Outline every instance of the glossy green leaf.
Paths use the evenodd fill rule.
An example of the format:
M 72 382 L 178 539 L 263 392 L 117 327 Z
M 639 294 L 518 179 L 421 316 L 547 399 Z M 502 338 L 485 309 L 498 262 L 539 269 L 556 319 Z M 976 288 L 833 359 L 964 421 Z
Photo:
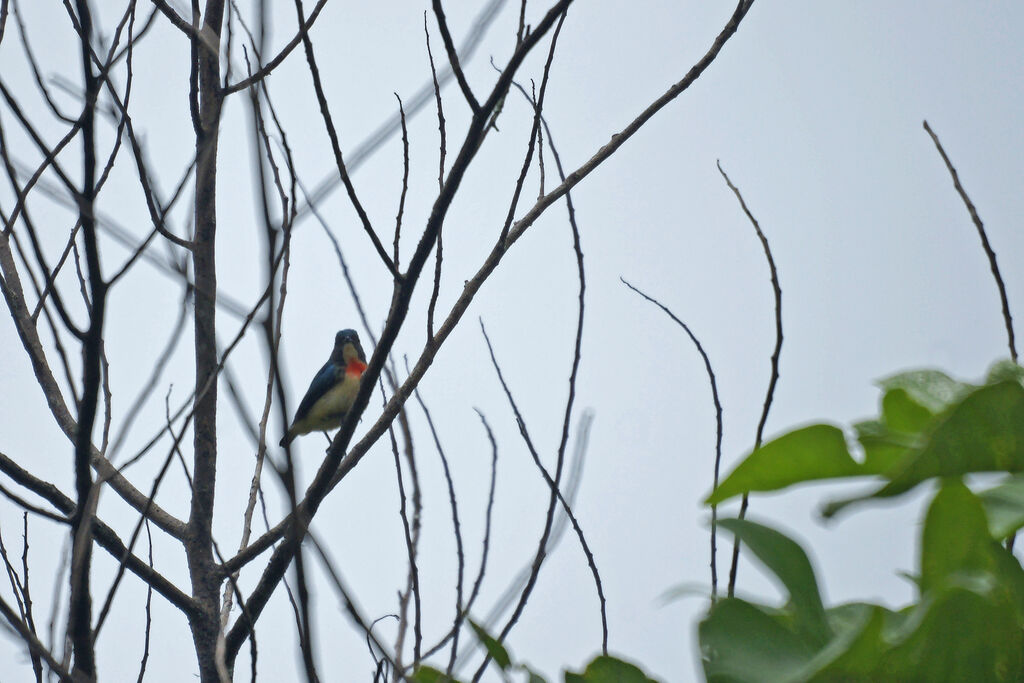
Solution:
M 796 430 L 767 443 L 747 456 L 720 484 L 706 499 L 705 504 L 716 504 L 740 494 L 752 491 L 769 491 L 776 490 L 801 482 L 840 477 L 856 476 L 864 473 L 863 469 L 850 455 L 842 430 L 832 425 L 819 424 Z
M 890 431 L 907 434 L 915 434 L 922 431 L 928 427 L 934 418 L 935 414 L 912 397 L 908 391 L 902 388 L 894 388 L 885 392 L 882 399 L 882 415 L 885 425 Z
M 897 496 L 931 478 L 987 471 L 1024 471 L 1024 386 L 1014 380 L 985 386 L 972 390 L 958 403 L 951 406 L 945 415 L 939 417 L 931 434 L 920 448 L 913 449 L 887 473 L 891 481 L 874 493 L 831 503 L 825 507 L 824 514 L 829 517 L 850 504 L 873 498 Z
M 878 385 L 886 392 L 898 389 L 904 390 L 912 400 L 932 413 L 937 414 L 962 397 L 972 387 L 953 379 L 943 372 L 936 370 L 916 370 L 899 373 L 879 381 Z
M 734 598 L 727 598 L 717 602 L 708 615 L 699 625 L 699 638 L 706 681 L 710 683 L 760 683 L 764 681 L 790 681 L 813 658 L 814 648 L 787 626 L 787 619 L 765 608 Z
M 984 510 L 979 499 L 958 479 L 951 479 L 946 481 L 928 508 L 922 532 L 920 566 L 920 585 L 923 592 L 934 590 L 946 584 L 951 576 L 957 573 L 991 569 L 994 563 L 990 548 L 994 542 L 988 531 L 988 525 Z
M 511 664 L 511 659 L 506 649 L 495 639 L 491 636 L 478 624 L 470 620 L 471 627 L 479 640 L 494 661 L 502 670 L 506 670 Z
M 599 656 L 588 664 L 583 674 L 565 672 L 565 683 L 658 683 L 653 679 L 649 678 L 639 667 L 616 658 L 608 656 Z
M 958 476 L 969 472 L 992 471 L 1019 471 L 1024 469 L 1024 388 L 1018 382 L 1003 382 L 979 388 L 966 396 L 960 403 L 954 406 L 946 417 L 937 427 L 926 445 L 894 477 L 882 495 L 894 495 L 907 490 L 928 478 L 939 476 Z
M 999 540 L 1003 540 L 1024 526 L 1024 475 L 1009 476 L 999 485 L 978 494 L 986 513 L 989 523 L 989 528 L 993 537 Z
M 830 628 L 825 617 L 825 613 L 815 576 L 809 560 L 799 544 L 774 529 L 748 520 L 725 519 L 718 522 L 719 527 L 732 532 L 775 576 L 783 585 L 789 594 L 794 616 L 794 624 L 797 631 L 811 644 L 820 645 L 827 641 L 830 636 Z

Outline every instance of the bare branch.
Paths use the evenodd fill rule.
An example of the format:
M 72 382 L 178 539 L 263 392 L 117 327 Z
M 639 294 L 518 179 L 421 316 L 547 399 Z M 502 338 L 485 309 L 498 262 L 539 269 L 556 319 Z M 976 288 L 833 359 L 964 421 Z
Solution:
M 967 194 L 960 181 L 959 176 L 936 135 L 930 127 L 927 121 L 923 121 L 923 126 L 932 139 L 946 166 L 952 178 L 954 186 L 964 203 L 978 232 L 985 253 L 988 258 L 991 270 L 999 293 L 1003 317 L 1011 359 L 1016 363 L 1018 359 L 1017 351 L 1015 345 L 1015 337 L 1005 284 L 997 263 L 996 254 L 992 248 L 982 221 L 973 203 Z
M 371 157 L 375 151 L 400 130 L 401 126 L 400 115 L 396 114 L 383 123 L 349 154 L 345 164 L 351 174 Z M 460 58 L 464 64 L 471 59 L 489 27 L 498 15 L 507 0 L 489 0 L 476 17 L 470 30 L 459 49 Z M 333 173 L 315 187 L 311 194 L 311 200 L 298 211 L 297 220 L 304 218 L 308 215 L 313 204 L 323 201 L 337 186 L 341 180 L 337 174 Z M 405 113 L 409 118 L 413 117 L 434 98 L 433 84 L 429 81 L 416 91 L 412 97 L 406 100 Z M 439 84 L 443 87 L 453 78 L 451 67 L 445 67 L 438 77 Z
M 62 682 L 73 683 L 73 679 L 53 656 L 5 601 L 0 598 L 0 612 L 29 648 L 31 652 L 43 658 L 52 671 Z
M 724 46 L 735 33 L 743 19 L 753 4 L 755 0 L 740 0 L 732 15 L 707 52 L 687 73 L 683 78 L 672 86 L 618 133 L 612 135 L 610 141 L 599 149 L 589 160 L 567 176 L 565 181 L 538 200 L 530 210 L 512 226 L 506 241 L 506 248 L 519 239 L 544 211 L 550 205 L 578 183 L 614 153 L 652 117 L 666 105 L 690 87 L 714 61 Z M 532 38 L 534 31 L 526 40 Z
M 466 100 L 475 115 L 480 109 L 480 105 L 473 94 L 460 65 L 458 55 L 451 36 L 441 2 L 441 0 L 432 0 L 432 6 L 445 47 L 449 59 L 449 63 Z
M 657 306 L 684 330 L 696 348 L 704 363 L 709 380 L 716 417 L 716 440 L 713 479 L 713 489 L 718 487 L 722 452 L 723 426 L 722 409 L 717 386 L 717 381 L 708 356 L 701 343 L 686 323 L 681 320 L 667 307 L 656 299 L 650 296 L 620 277 L 622 283 L 641 297 Z M 710 561 L 712 596 L 713 604 L 717 599 L 717 586 L 718 582 L 717 567 L 717 505 L 712 505 L 711 529 L 710 542 Z
M 145 622 L 143 650 L 143 654 L 140 661 L 140 668 L 136 683 L 142 683 L 145 675 L 150 649 L 150 641 L 152 618 L 151 604 L 152 602 L 152 586 L 147 586 L 147 594 L 145 606 Z M 153 545 L 148 519 L 145 524 L 148 544 L 148 563 L 151 569 L 153 568 Z
M 426 13 L 424 13 L 424 29 L 428 56 L 434 87 L 440 139 L 439 146 L 439 170 L 438 179 L 439 191 L 443 190 L 446 149 L 446 129 L 439 83 L 430 46 L 430 37 L 426 22 Z M 427 311 L 427 338 L 432 340 L 434 333 L 434 313 L 439 293 L 441 277 L 443 256 L 443 230 L 439 230 L 437 238 L 435 268 L 433 287 Z M 450 56 L 453 70 L 458 67 L 457 58 L 452 50 Z M 436 0 L 434 4 L 435 12 L 441 11 L 440 2 Z M 439 17 L 439 22 L 443 25 L 443 12 Z M 450 45 L 450 35 L 448 41 L 445 46 Z M 456 71 L 460 76 L 462 71 Z
M 127 553 L 127 549 L 114 532 L 100 520 L 94 520 L 92 532 L 97 543 L 116 558 L 127 557 L 126 566 L 141 579 L 150 585 L 170 602 L 187 614 L 192 614 L 195 609 L 192 599 L 161 575 L 150 568 L 143 562 L 134 556 Z M 69 516 L 74 512 L 76 506 L 74 501 L 63 493 L 55 486 L 32 475 L 0 451 L 0 470 L 17 483 L 43 498 L 62 514 Z
M 96 667 L 92 623 L 90 572 L 92 544 L 92 516 L 99 492 L 93 485 L 91 464 L 92 432 L 96 416 L 101 379 L 100 363 L 107 285 L 102 276 L 93 210 L 96 194 L 95 112 L 99 83 L 93 72 L 91 59 L 92 17 L 87 0 L 76 0 L 76 6 L 80 27 L 79 42 L 85 94 L 85 104 L 81 117 L 83 156 L 82 188 L 78 195 L 90 290 L 89 324 L 82 341 L 83 362 L 82 397 L 78 413 L 74 465 L 77 506 L 71 517 L 72 552 L 70 583 L 69 630 L 74 650 L 74 675 L 92 679 L 96 677 Z
M 764 428 L 773 399 L 775 389 L 779 376 L 779 361 L 783 340 L 781 301 L 781 291 L 776 267 L 768 241 L 757 221 L 748 208 L 739 190 L 731 181 L 718 162 L 718 168 L 726 183 L 736 196 L 744 212 L 752 224 L 763 248 L 769 268 L 774 297 L 776 338 L 771 360 L 771 373 L 760 419 L 757 428 L 754 449 L 759 448 L 762 442 Z M 738 539 L 734 543 L 727 595 L 732 598 L 734 594 L 740 547 Z M 739 515 L 740 519 L 744 518 L 749 502 L 749 494 L 743 494 Z
M 273 70 L 282 63 L 285 59 L 299 43 L 312 27 L 323 8 L 328 0 L 319 0 L 309 16 L 289 42 L 285 45 L 277 55 L 263 65 L 255 72 L 250 74 L 244 79 L 236 83 L 224 86 L 222 90 L 222 96 L 226 96 L 245 89 L 257 83 L 264 81 Z M 262 61 L 261 57 L 257 52 L 257 57 Z
M 504 378 L 481 319 L 480 326 L 496 373 L 516 418 L 520 433 L 538 469 L 551 491 L 551 496 L 544 528 L 532 566 L 531 573 L 513 613 L 497 637 L 499 643 L 505 640 L 524 610 L 530 595 L 539 575 L 540 569 L 547 555 L 547 543 L 550 536 L 555 506 L 559 503 L 573 526 L 585 555 L 593 576 L 599 600 L 602 629 L 602 652 L 607 654 L 608 628 L 607 624 L 606 603 L 602 584 L 595 560 L 579 524 L 568 502 L 560 490 L 557 479 L 553 479 L 541 462 L 539 455 L 528 433 L 527 427 L 511 392 Z M 473 677 L 474 683 L 480 679 L 490 660 L 489 652 Z M 560 455 L 555 477 L 560 476 L 562 459 Z
M 357 196 L 343 159 L 340 145 L 322 86 L 318 67 L 315 58 L 311 41 L 307 33 L 303 32 L 301 36 L 320 111 L 329 137 L 340 177 L 346 188 L 350 201 L 358 216 L 364 229 L 385 266 L 397 281 L 400 277 L 395 265 L 385 250 Z M 301 0 L 294 0 L 300 25 L 305 23 Z
M 396 291 L 390 315 L 363 380 L 364 386 L 314 480 L 296 511 L 226 563 L 222 570 L 234 571 L 268 548 L 292 526 L 295 516 L 311 517 L 328 491 L 360 462 L 370 447 L 384 432 L 431 364 L 439 346 L 451 332 L 480 288 L 500 261 L 507 247 L 521 236 L 554 200 L 560 197 L 611 155 L 653 115 L 692 84 L 715 58 L 736 30 L 753 3 L 749 0 L 740 3 L 707 54 L 691 69 L 687 76 L 649 107 L 617 137 L 540 201 L 512 227 L 505 244 L 497 245 L 465 287 L 435 336 L 434 342 L 423 351 L 410 376 L 397 391 L 380 417 L 342 461 L 357 420 L 367 403 L 371 386 L 375 383 L 407 312 L 413 285 L 418 278 L 448 208 L 484 133 L 492 112 L 502 98 L 524 57 L 553 26 L 570 0 L 562 0 L 555 4 L 516 50 L 481 110 L 481 115 L 475 116 L 443 190 L 435 204 L 423 235 L 406 272 L 407 283 Z M 286 542 L 276 548 L 249 602 L 255 616 L 261 611 L 296 549 Z M 228 635 L 228 653 L 233 656 L 251 628 L 251 624 L 239 620 Z
M 413 508 L 412 521 L 410 525 L 407 507 L 407 499 L 398 448 L 393 428 L 388 428 L 395 465 L 400 505 L 399 512 L 404 532 L 409 570 L 406 589 L 400 596 L 398 633 L 395 643 L 395 664 L 401 669 L 405 635 L 407 628 L 407 613 L 408 603 L 411 597 L 414 607 L 413 629 L 414 633 L 413 658 L 413 668 L 418 665 L 421 657 L 422 631 L 421 597 L 417 559 L 420 528 L 421 503 L 417 469 L 410 448 L 407 453 L 411 479 L 413 483 Z
M 457 654 L 459 630 L 465 615 L 463 608 L 463 587 L 465 564 L 462 536 L 456 494 L 448 461 L 446 456 L 430 412 L 418 389 L 415 392 L 415 397 L 423 412 L 440 458 L 447 486 L 452 517 L 454 535 L 456 543 L 457 569 L 455 616 L 452 630 L 453 636 L 451 653 L 445 675 L 451 676 Z
M 181 17 L 163 0 L 151 0 L 154 6 L 169 20 L 171 24 L 177 28 L 193 41 L 197 41 L 201 39 L 199 34 L 195 27 L 186 21 Z

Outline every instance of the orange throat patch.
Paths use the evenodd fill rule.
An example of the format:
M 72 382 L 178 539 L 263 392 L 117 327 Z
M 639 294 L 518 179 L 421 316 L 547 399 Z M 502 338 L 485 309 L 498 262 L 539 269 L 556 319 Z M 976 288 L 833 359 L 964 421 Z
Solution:
M 347 363 L 345 374 L 348 376 L 361 377 L 367 368 L 366 364 L 357 359 L 352 359 Z

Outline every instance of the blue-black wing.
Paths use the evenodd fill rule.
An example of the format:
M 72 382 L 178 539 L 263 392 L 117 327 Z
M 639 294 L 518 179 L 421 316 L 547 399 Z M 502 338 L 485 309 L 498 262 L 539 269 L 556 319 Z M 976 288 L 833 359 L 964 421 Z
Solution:
M 293 420 L 293 424 L 298 422 L 307 416 L 310 410 L 316 402 L 320 398 L 339 382 L 340 377 L 334 364 L 329 360 L 320 370 L 313 379 L 305 395 L 300 403 Z

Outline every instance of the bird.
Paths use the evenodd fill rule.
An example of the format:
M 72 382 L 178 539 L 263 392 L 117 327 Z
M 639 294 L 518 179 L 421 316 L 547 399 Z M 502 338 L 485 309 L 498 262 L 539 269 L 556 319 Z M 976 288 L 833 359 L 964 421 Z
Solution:
M 366 358 L 356 332 L 351 329 L 344 329 L 336 333 L 334 347 L 329 359 L 314 377 L 296 412 L 294 419 L 280 442 L 280 446 L 285 447 L 296 437 L 315 431 L 324 431 L 341 425 L 359 390 L 361 378 L 367 367 Z

